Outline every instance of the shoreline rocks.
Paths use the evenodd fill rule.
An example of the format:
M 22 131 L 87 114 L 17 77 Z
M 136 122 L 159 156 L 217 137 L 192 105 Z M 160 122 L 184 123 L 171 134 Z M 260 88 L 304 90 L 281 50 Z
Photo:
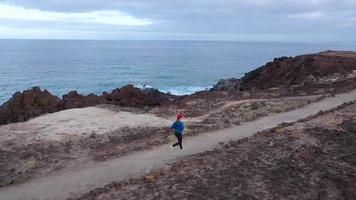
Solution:
M 27 120 L 32 117 L 38 116 L 44 113 L 48 113 L 55 112 L 61 110 L 60 106 L 62 101 L 57 97 L 53 95 L 46 90 L 42 90 L 38 87 L 34 87 L 30 90 L 26 90 L 23 92 L 16 92 L 10 100 L 3 104 L 0 108 L 0 124 L 5 124 L 14 122 L 18 122 Z
M 115 89 L 110 93 L 105 92 L 99 96 L 93 94 L 85 95 L 78 94 L 78 91 L 72 91 L 67 94 L 63 95 L 62 99 L 52 94 L 46 90 L 41 91 L 40 87 L 33 87 L 32 89 L 21 92 L 16 92 L 7 102 L 0 106 L 0 125 L 5 124 L 25 121 L 31 118 L 36 117 L 42 114 L 57 112 L 63 110 L 75 108 L 81 108 L 93 106 L 101 104 L 110 104 L 131 107 L 140 107 L 142 108 L 147 106 L 151 107 L 175 100 L 177 97 L 173 95 L 161 92 L 154 89 L 148 89 L 142 90 L 131 85 L 127 85 L 120 88 Z
M 240 84 L 240 79 L 234 78 L 230 78 L 228 79 L 222 79 L 217 82 L 217 84 L 215 84 L 211 90 L 212 91 L 217 90 L 221 90 L 234 91 L 239 89 L 238 87 Z
M 120 88 L 114 89 L 111 94 L 107 93 L 103 93 L 102 97 L 104 98 L 106 103 L 123 106 L 134 107 L 156 106 L 162 104 L 160 103 L 167 102 L 173 100 L 177 98 L 177 96 L 166 93 L 163 93 L 156 89 L 144 89 L 142 90 L 133 86 L 133 85 L 129 84 Z
M 104 98 L 93 94 L 90 94 L 86 96 L 78 94 L 78 92 L 76 91 L 72 91 L 67 94 L 63 95 L 63 97 L 61 101 L 61 107 L 64 111 L 64 109 L 79 108 L 94 106 L 96 105 L 105 103 Z
M 338 80 L 344 80 L 348 78 L 356 78 L 353 75 L 356 68 L 356 52 L 340 51 L 327 51 L 319 53 L 302 55 L 294 57 L 286 57 L 276 58 L 272 61 L 262 66 L 245 74 L 246 75 L 239 79 L 224 79 L 219 81 L 213 88 L 213 90 L 227 91 L 236 90 L 249 90 L 254 88 L 261 89 L 265 89 L 277 87 L 286 87 L 284 88 L 303 86 L 307 85 L 312 86 L 328 83 L 330 84 Z
M 49 113 L 72 108 L 80 108 L 102 104 L 108 104 L 131 107 L 152 107 L 174 102 L 178 104 L 183 100 L 194 98 L 210 99 L 219 96 L 219 92 L 223 93 L 226 91 L 232 93 L 228 95 L 242 96 L 244 98 L 252 98 L 250 94 L 254 94 L 266 92 L 275 96 L 319 94 L 338 92 L 343 92 L 355 88 L 356 84 L 356 52 L 336 51 L 326 51 L 320 53 L 303 55 L 292 57 L 286 57 L 276 58 L 271 62 L 247 73 L 240 79 L 233 78 L 220 80 L 210 91 L 202 91 L 191 95 L 179 96 L 172 95 L 168 93 L 163 93 L 156 89 L 142 89 L 137 88 L 132 85 L 128 85 L 115 89 L 111 93 L 105 92 L 99 96 L 94 94 L 82 95 L 75 91 L 70 92 L 64 95 L 61 99 L 53 95 L 46 90 L 42 91 L 39 87 L 35 87 L 30 90 L 26 90 L 23 92 L 16 92 L 10 100 L 0 106 L 0 125 L 5 124 L 24 121 L 45 113 Z

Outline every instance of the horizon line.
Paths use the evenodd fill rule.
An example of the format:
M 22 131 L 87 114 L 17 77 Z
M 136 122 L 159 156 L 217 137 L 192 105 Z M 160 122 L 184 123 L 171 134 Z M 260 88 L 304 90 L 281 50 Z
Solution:
M 85 39 L 65 38 L 0 38 L 0 40 L 38 40 L 59 41 L 159 41 L 166 42 L 164 41 L 170 42 L 168 41 L 185 42 L 281 42 L 281 43 L 285 42 L 296 43 L 300 42 L 307 43 L 319 43 L 330 42 L 334 43 L 343 42 L 356 42 L 356 40 L 348 40 L 350 41 L 344 40 L 293 40 L 199 40 L 179 39 Z

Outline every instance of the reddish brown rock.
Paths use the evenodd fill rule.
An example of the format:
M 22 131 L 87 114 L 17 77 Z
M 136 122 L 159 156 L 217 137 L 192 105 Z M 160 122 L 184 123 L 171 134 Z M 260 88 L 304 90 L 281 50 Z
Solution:
M 61 103 L 62 109 L 80 108 L 92 106 L 105 103 L 104 99 L 103 97 L 92 94 L 90 94 L 86 96 L 78 94 L 77 91 L 72 91 L 65 95 L 64 94 Z
M 278 87 L 287 87 L 305 85 L 315 85 L 320 84 L 333 83 L 333 80 L 341 80 L 347 78 L 352 78 L 355 73 L 356 67 L 356 52 L 334 51 L 327 51 L 319 53 L 303 55 L 295 57 L 285 57 L 277 58 L 263 66 L 246 74 L 242 79 L 235 79 L 221 80 L 214 86 L 213 90 L 245 90 L 254 88 L 263 89 Z
M 50 93 L 46 90 L 42 91 L 39 87 L 34 87 L 30 90 L 27 90 L 23 92 L 16 92 L 10 100 L 3 104 L 0 108 L 0 124 L 5 124 L 13 122 L 19 122 L 27 120 L 32 117 L 38 116 L 44 113 L 48 113 L 55 112 L 60 110 L 60 99 Z
M 93 94 L 85 95 L 78 94 L 76 90 L 64 95 L 63 96 L 62 100 L 51 94 L 47 90 L 41 91 L 40 87 L 35 87 L 31 90 L 27 90 L 22 93 L 17 91 L 11 99 L 0 107 L 0 124 L 4 124 L 28 120 L 29 118 L 38 116 L 45 113 L 49 113 L 67 109 L 88 107 L 103 104 L 111 104 L 123 106 L 134 107 L 156 106 L 162 103 L 169 102 L 177 97 L 169 94 L 163 93 L 155 89 L 149 89 L 141 90 L 131 85 L 128 85 L 114 90 L 110 93 L 104 92 L 103 95 L 99 96 Z
M 137 88 L 132 85 L 127 85 L 123 87 L 113 90 L 111 94 L 107 93 L 103 93 L 103 97 L 109 102 L 116 105 L 125 106 L 137 107 L 152 106 L 156 106 L 162 103 L 167 102 L 171 100 L 177 98 L 173 95 L 163 93 L 155 89 L 147 89 L 141 90 Z
M 109 101 L 110 99 L 113 104 L 124 106 L 122 105 L 129 106 L 136 106 L 140 105 L 141 106 L 145 104 L 143 103 L 147 100 L 145 95 L 142 93 L 140 89 L 136 88 L 132 85 L 128 85 L 121 88 L 116 88 L 118 89 L 113 90 L 109 97 Z

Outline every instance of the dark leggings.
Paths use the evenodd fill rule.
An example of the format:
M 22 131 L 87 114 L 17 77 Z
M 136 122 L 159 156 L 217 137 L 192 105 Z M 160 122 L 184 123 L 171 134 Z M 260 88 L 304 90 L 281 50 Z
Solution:
M 181 133 L 177 133 L 176 131 L 175 136 L 177 137 L 178 141 L 177 143 L 173 144 L 173 148 L 174 147 L 178 145 L 180 146 L 180 149 L 184 149 L 182 147 L 182 134 Z

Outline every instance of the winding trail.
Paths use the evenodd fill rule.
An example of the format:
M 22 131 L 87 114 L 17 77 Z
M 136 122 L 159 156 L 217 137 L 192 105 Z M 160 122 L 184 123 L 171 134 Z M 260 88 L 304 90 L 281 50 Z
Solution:
M 240 105 L 245 103 L 249 103 L 266 101 L 273 102 L 273 101 L 290 100 L 304 99 L 319 98 L 323 97 L 323 95 L 311 95 L 309 96 L 303 96 L 289 97 L 279 98 L 261 99 L 249 99 L 233 101 L 228 102 L 222 106 L 216 109 L 210 111 L 203 115 L 196 117 L 192 117 L 187 120 L 187 122 L 200 122 L 204 119 L 208 117 L 213 114 L 218 113 L 230 107 Z
M 159 146 L 151 150 L 147 150 L 134 153 L 114 159 L 95 164 L 89 165 L 80 169 L 75 169 L 63 171 L 21 184 L 0 188 L 0 200 L 15 200 L 19 199 L 23 200 L 38 199 L 64 199 L 74 194 L 79 194 L 93 189 L 98 187 L 102 187 L 113 181 L 125 180 L 131 176 L 136 176 L 143 175 L 154 169 L 162 167 L 166 164 L 171 163 L 184 156 L 195 154 L 213 149 L 219 147 L 219 142 L 226 142 L 250 136 L 259 131 L 274 127 L 283 122 L 293 122 L 306 117 L 317 113 L 322 110 L 328 110 L 344 103 L 356 100 L 356 90 L 335 96 L 326 98 L 318 102 L 310 104 L 302 108 L 295 110 L 261 118 L 257 120 L 245 123 L 239 126 L 233 126 L 233 127 L 184 139 L 184 151 L 171 151 L 168 145 Z

